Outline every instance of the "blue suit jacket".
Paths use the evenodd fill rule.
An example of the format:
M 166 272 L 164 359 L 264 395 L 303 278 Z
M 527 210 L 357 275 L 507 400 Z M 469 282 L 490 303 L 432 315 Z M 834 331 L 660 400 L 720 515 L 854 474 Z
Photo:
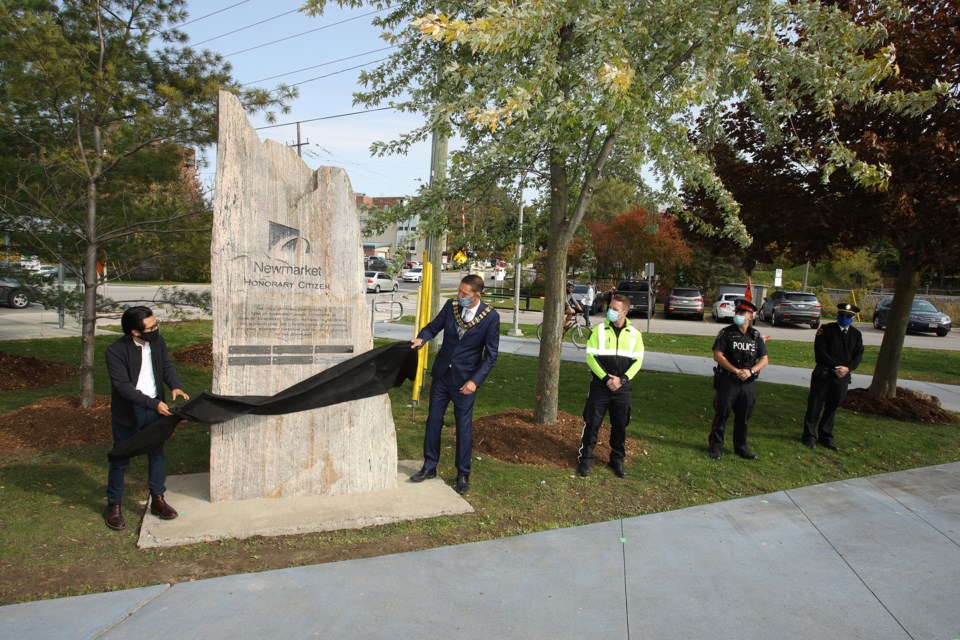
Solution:
M 434 319 L 418 333 L 418 338 L 428 341 L 443 331 L 443 342 L 430 374 L 435 377 L 444 374 L 448 368 L 452 369 L 454 383 L 458 388 L 470 379 L 479 387 L 493 368 L 498 354 L 500 321 L 498 312 L 493 309 L 476 325 L 465 332 L 461 339 L 458 335 L 455 314 L 461 313 L 453 300 L 448 300 Z M 477 310 L 478 315 L 488 306 L 481 301 Z

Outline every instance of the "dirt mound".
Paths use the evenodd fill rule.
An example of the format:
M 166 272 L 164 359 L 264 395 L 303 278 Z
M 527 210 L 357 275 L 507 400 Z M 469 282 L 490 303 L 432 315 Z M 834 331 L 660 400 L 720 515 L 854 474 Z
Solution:
M 919 394 L 909 389 L 903 388 L 897 388 L 897 398 L 877 398 L 870 396 L 867 388 L 850 389 L 842 407 L 851 411 L 891 418 L 896 420 L 936 424 L 954 424 L 960 421 L 955 415 L 942 409 L 939 405 L 939 401 L 924 394 Z
M 473 425 L 475 450 L 503 461 L 560 468 L 576 466 L 583 424 L 583 418 L 559 411 L 557 423 L 542 425 L 533 423 L 533 411 L 514 409 L 497 414 L 475 419 Z M 610 448 L 608 442 L 610 425 L 603 425 L 594 454 L 597 464 L 609 461 Z M 637 440 L 627 437 L 627 457 L 638 450 Z
M 93 408 L 81 408 L 77 398 L 61 396 L 45 398 L 34 403 L 0 415 L 0 451 L 8 451 L 28 449 L 37 450 L 112 441 L 110 410 L 110 397 L 97 395 Z
M 210 368 L 213 368 L 212 342 L 206 342 L 189 346 L 178 350 L 172 353 L 172 357 L 179 363 L 187 365 Z
M 13 355 L 0 352 L 0 391 L 12 391 L 39 388 L 53 385 L 78 375 L 80 369 L 65 364 L 31 357 Z

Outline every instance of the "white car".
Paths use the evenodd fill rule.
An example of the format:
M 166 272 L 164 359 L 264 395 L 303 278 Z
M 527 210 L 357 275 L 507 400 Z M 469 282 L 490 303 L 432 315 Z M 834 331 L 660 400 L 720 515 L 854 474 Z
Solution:
M 712 316 L 715 321 L 719 322 L 733 318 L 735 314 L 735 300 L 743 298 L 743 294 L 737 293 L 724 293 L 714 301 L 712 309 Z
M 422 267 L 417 266 L 410 269 L 403 274 L 403 282 L 422 282 Z
M 372 271 L 366 271 L 364 278 L 367 292 L 371 291 L 379 293 L 383 290 L 392 291 L 397 291 L 399 287 L 396 281 L 394 280 L 384 272 Z

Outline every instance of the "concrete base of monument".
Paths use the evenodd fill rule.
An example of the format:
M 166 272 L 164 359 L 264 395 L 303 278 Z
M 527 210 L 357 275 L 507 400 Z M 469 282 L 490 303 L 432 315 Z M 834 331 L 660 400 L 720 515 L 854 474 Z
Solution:
M 255 536 L 276 536 L 359 528 L 438 516 L 472 513 L 474 508 L 440 478 L 412 484 L 408 478 L 417 472 L 421 465 L 419 461 L 399 461 L 397 488 L 385 491 L 332 496 L 291 497 L 278 499 L 264 498 L 211 503 L 209 499 L 209 474 L 196 474 L 167 477 L 166 500 L 178 510 L 180 516 L 173 520 L 161 520 L 147 511 L 142 523 L 138 544 L 140 548 L 168 547 L 216 540 L 245 538 Z

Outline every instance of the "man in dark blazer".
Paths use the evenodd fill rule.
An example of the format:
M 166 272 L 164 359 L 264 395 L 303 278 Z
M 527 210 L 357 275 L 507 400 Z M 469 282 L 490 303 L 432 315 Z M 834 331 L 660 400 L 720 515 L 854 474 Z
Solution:
M 124 336 L 109 346 L 106 352 L 106 363 L 112 389 L 111 408 L 114 448 L 162 416 L 172 415 L 166 402 L 163 389 L 164 383 L 170 387 L 172 399 L 189 397 L 182 389 L 173 363 L 168 355 L 165 343 L 159 332 L 159 323 L 149 307 L 135 306 L 126 310 L 121 319 Z M 147 454 L 151 513 L 163 519 L 175 519 L 179 513 L 164 501 L 166 470 L 164 452 L 161 448 Z M 121 505 L 126 470 L 130 459 L 117 459 L 110 461 L 107 486 L 107 507 L 104 514 L 106 525 L 113 530 L 123 530 L 125 526 Z
M 443 343 L 433 365 L 429 408 L 424 441 L 424 463 L 420 471 L 410 478 L 415 483 L 437 476 L 436 468 L 440 454 L 440 438 L 444 415 L 449 404 L 453 401 L 456 430 L 456 492 L 463 494 L 469 490 L 472 450 L 472 415 L 476 391 L 491 371 L 496 361 L 499 345 L 500 318 L 496 310 L 481 301 L 480 296 L 484 288 L 483 278 L 470 274 L 460 281 L 457 301 L 448 300 L 434 320 L 422 329 L 411 343 L 413 348 L 418 348 L 443 331 Z
M 834 451 L 839 451 L 839 447 L 834 443 L 833 432 L 836 411 L 845 398 L 851 379 L 851 372 L 857 368 L 861 362 L 864 350 L 862 334 L 853 324 L 855 316 L 861 309 L 850 303 L 838 304 L 837 321 L 821 326 L 817 332 L 814 344 L 816 366 L 813 370 L 801 441 L 808 447 L 814 449 L 819 445 Z

